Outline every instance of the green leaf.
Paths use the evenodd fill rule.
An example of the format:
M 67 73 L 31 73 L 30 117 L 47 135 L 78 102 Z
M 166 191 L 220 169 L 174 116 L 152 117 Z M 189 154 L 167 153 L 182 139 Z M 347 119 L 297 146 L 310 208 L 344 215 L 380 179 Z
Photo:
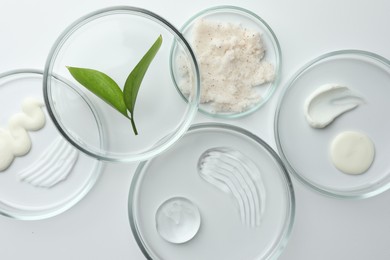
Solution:
M 124 101 L 130 113 L 133 121 L 134 109 L 139 89 L 145 74 L 149 66 L 154 58 L 160 47 L 162 43 L 162 36 L 160 35 L 148 51 L 142 58 L 129 75 L 125 83 L 124 89 L 123 93 Z
M 85 68 L 67 67 L 72 76 L 81 84 L 93 93 L 117 110 L 126 117 L 130 119 L 133 130 L 136 136 L 138 134 L 134 119 L 134 109 L 139 89 L 146 72 L 159 49 L 162 43 L 162 36 L 160 35 L 148 51 L 142 58 L 129 75 L 125 83 L 124 91 L 121 90 L 116 82 L 107 75 L 99 71 L 91 69 Z M 129 110 L 131 117 L 127 115 Z
M 67 66 L 68 69 L 72 76 L 81 84 L 97 96 L 102 99 L 126 117 L 129 118 L 126 105 L 124 102 L 123 94 L 122 91 L 115 81 L 107 75 L 99 71 L 91 69 L 86 68 L 82 68 L 72 67 Z

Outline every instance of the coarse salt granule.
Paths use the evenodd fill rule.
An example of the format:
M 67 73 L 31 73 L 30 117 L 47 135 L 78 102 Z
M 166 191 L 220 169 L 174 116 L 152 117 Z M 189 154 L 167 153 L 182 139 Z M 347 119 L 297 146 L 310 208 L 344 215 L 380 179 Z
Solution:
M 242 112 L 248 109 L 261 100 L 261 96 L 255 91 L 255 87 L 273 80 L 275 74 L 273 65 L 266 61 L 264 61 L 265 47 L 262 41 L 260 33 L 245 28 L 241 25 L 211 21 L 205 19 L 201 19 L 195 23 L 193 28 L 192 41 L 192 47 L 195 53 L 200 68 L 201 84 L 201 103 L 209 103 L 216 112 Z M 186 76 L 189 83 L 191 77 L 183 71 L 182 75 Z M 184 94 L 190 94 L 190 89 L 182 89 Z

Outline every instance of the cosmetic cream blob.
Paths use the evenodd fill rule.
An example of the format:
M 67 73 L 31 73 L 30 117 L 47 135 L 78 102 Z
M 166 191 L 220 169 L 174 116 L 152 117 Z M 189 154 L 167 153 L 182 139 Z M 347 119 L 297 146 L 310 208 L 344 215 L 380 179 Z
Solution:
M 45 105 L 40 100 L 33 98 L 25 98 L 22 103 L 22 110 L 23 112 L 13 115 L 9 120 L 7 128 L 0 128 L 0 171 L 6 170 L 12 163 L 15 157 L 23 156 L 29 152 L 31 148 L 31 142 L 30 137 L 27 131 L 35 131 L 40 129 L 46 124 L 45 115 L 42 108 Z
M 335 137 L 331 144 L 330 152 L 332 161 L 335 167 L 341 171 L 347 174 L 361 174 L 367 171 L 373 162 L 375 155 L 375 150 L 374 145 L 370 138 L 366 135 L 358 132 L 351 131 L 347 131 L 341 133 Z
M 324 128 L 332 122 L 339 116 L 346 112 L 351 110 L 363 103 L 363 99 L 357 95 L 351 90 L 347 87 L 336 84 L 326 84 L 321 86 L 312 93 L 306 100 L 304 105 L 304 109 L 305 117 L 309 125 L 314 128 Z

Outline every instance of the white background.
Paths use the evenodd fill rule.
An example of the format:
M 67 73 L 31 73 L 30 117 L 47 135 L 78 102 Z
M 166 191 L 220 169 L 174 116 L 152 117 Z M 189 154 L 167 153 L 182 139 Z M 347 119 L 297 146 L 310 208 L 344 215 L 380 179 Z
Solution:
M 258 135 L 275 148 L 275 142 L 273 136 L 273 118 L 277 99 L 290 76 L 306 62 L 326 52 L 351 48 L 371 51 L 390 59 L 390 0 L 326 0 L 295 0 L 221 1 L 214 0 L 200 1 L 82 0 L 0 0 L 0 72 L 21 68 L 32 68 L 43 69 L 47 55 L 53 43 L 59 35 L 68 25 L 81 16 L 101 8 L 116 5 L 131 5 L 145 8 L 160 14 L 177 27 L 181 26 L 189 17 L 201 10 L 215 5 L 228 4 L 240 6 L 253 11 L 266 20 L 273 29 L 280 42 L 283 54 L 282 81 L 277 91 L 267 105 L 257 112 L 245 118 L 226 122 L 244 127 Z M 127 206 L 128 190 L 136 164 L 107 164 L 101 178 L 91 192 L 77 205 L 63 214 L 47 220 L 28 222 L 15 220 L 0 216 L 0 260 L 34 259 L 47 260 L 91 259 L 98 260 L 113 259 L 117 260 L 125 259 L 140 260 L 145 259 L 135 243 L 128 221 Z M 366 259 L 390 259 L 390 191 L 368 200 L 347 201 L 328 198 L 318 194 L 294 180 L 297 204 L 296 218 L 292 235 L 289 244 L 280 259 L 292 259 L 296 260 L 347 259 L 361 260 Z M 198 115 L 196 122 L 212 121 L 212 119 Z

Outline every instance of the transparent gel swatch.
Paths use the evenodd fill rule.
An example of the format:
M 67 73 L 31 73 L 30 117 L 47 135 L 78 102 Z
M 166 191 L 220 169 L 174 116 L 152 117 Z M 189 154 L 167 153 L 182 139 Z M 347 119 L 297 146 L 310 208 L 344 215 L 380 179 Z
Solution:
M 265 203 L 265 189 L 261 178 L 261 174 L 256 164 L 248 157 L 237 150 L 226 147 L 217 147 L 206 150 L 200 157 L 198 161 L 198 172 L 202 178 L 222 191 L 232 195 L 237 203 L 241 221 L 245 225 L 251 227 L 255 227 L 260 225 Z
M 165 202 L 161 204 L 156 213 L 156 227 L 157 231 L 162 238 L 169 242 L 177 244 L 188 242 L 190 240 L 196 235 L 200 227 L 201 221 L 200 213 L 196 205 L 189 200 L 185 198 L 181 197 L 175 197 L 165 201 Z

